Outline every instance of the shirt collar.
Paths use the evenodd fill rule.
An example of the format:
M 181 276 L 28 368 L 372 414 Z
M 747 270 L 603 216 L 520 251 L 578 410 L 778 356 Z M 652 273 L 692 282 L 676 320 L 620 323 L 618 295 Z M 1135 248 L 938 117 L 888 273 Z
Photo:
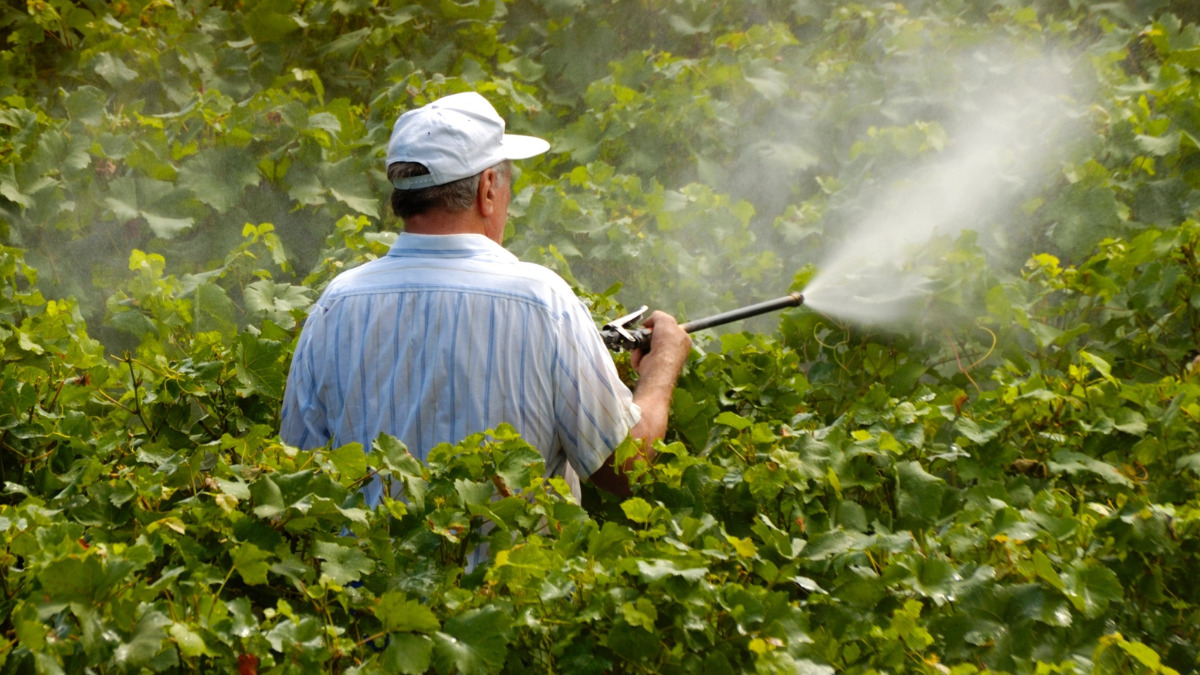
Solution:
M 391 257 L 430 257 L 459 258 L 488 256 L 508 261 L 517 261 L 516 256 L 483 234 L 460 234 L 432 235 L 403 232 L 397 236 L 387 255 Z

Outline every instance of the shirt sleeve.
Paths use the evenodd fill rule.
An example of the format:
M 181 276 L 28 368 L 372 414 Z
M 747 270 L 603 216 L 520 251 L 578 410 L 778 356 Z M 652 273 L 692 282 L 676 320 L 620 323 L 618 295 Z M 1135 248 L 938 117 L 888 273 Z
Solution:
M 317 384 L 313 368 L 313 336 L 319 330 L 311 315 L 310 320 L 302 330 L 293 358 L 286 383 L 281 413 L 280 439 L 285 443 L 303 449 L 310 449 L 322 446 L 329 442 L 330 436 L 323 407 L 317 396 Z M 314 316 L 320 309 L 314 308 Z
M 633 402 L 632 391 L 620 380 L 615 366 L 587 309 L 577 300 L 564 317 L 554 359 L 554 382 L 557 395 L 555 401 L 556 431 L 569 463 L 582 478 L 586 478 L 599 469 L 640 419 L 640 410 Z

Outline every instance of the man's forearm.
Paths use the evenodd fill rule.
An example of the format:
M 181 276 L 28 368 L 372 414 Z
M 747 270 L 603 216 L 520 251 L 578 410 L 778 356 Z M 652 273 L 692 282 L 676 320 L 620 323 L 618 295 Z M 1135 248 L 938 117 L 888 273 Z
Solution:
M 648 460 L 653 458 L 653 443 L 665 436 L 673 391 L 678 377 L 691 349 L 690 338 L 678 325 L 674 318 L 661 312 L 656 312 L 643 324 L 652 330 L 650 353 L 644 354 L 636 349 L 632 356 L 632 364 L 640 377 L 633 394 L 633 400 L 641 410 L 641 419 L 630 431 L 630 435 L 638 444 L 640 457 Z M 630 490 L 628 479 L 622 474 L 630 465 L 616 469 L 615 455 L 609 457 L 605 464 L 591 476 L 591 480 L 602 489 L 621 496 L 628 496 Z
M 650 453 L 654 442 L 663 438 L 666 432 L 672 395 L 679 375 L 691 349 L 690 337 L 681 329 L 675 319 L 661 312 L 654 312 L 644 325 L 651 329 L 651 349 L 649 353 L 635 352 L 633 364 L 640 376 L 633 395 L 633 400 L 642 410 L 642 418 L 629 433 L 633 438 L 639 440 L 643 453 Z
M 645 452 L 649 451 L 654 442 L 663 438 L 666 432 L 672 396 L 676 381 L 674 373 L 644 373 L 634 390 L 633 399 L 641 410 L 641 418 L 630 432 L 630 436 L 639 441 Z

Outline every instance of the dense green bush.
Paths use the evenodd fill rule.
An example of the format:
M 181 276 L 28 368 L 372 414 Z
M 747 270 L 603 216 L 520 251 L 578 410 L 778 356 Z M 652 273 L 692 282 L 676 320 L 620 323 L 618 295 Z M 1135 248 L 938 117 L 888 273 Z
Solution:
M 207 2 L 32 0 L 0 11 L 6 42 L 0 56 L 0 479 L 0 671 L 521 672 L 1189 672 L 1199 668 L 1200 462 L 1200 192 L 1200 18 L 1186 2 L 864 2 L 629 0 Z M 953 153 L 965 92 L 980 92 L 1027 54 L 1062 53 L 1085 133 L 1014 206 L 922 245 L 927 290 L 903 330 L 848 324 L 803 307 L 750 325 L 763 331 L 700 337 L 675 397 L 669 437 L 627 501 L 588 491 L 581 506 L 541 477 L 540 457 L 504 428 L 438 450 L 421 466 L 394 441 L 300 453 L 275 437 L 286 368 L 305 310 L 335 273 L 384 252 L 396 223 L 385 216 L 380 150 L 397 112 L 457 90 L 481 90 L 518 130 L 550 138 L 552 153 L 519 165 L 509 248 L 574 280 L 600 320 L 644 301 L 691 317 L 803 288 L 895 177 Z M 377 475 L 403 486 L 407 499 L 365 509 L 356 487 Z M 490 563 L 467 571 L 465 555 L 486 539 Z

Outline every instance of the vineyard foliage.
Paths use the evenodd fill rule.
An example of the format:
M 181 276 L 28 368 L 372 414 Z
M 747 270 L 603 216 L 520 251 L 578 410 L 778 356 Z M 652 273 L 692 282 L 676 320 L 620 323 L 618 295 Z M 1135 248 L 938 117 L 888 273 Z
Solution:
M 940 0 L 893 2 L 646 0 L 240 0 L 19 0 L 0 9 L 0 610 L 0 672 L 689 673 L 1174 673 L 1200 670 L 1200 15 L 1186 0 Z M 334 274 L 385 252 L 398 223 L 386 215 L 381 150 L 397 113 L 455 91 L 483 92 L 518 131 L 550 139 L 551 153 L 519 163 L 507 245 L 525 259 L 552 266 L 576 285 L 600 321 L 642 301 L 690 318 L 803 288 L 879 189 L 954 147 L 962 106 L 1026 58 L 1053 51 L 1071 75 L 1085 133 L 1017 207 L 991 215 L 996 222 L 929 242 L 930 282 L 919 319 L 900 329 L 853 325 L 802 307 L 721 335 L 700 335 L 673 401 L 672 427 L 654 462 L 636 466 L 634 495 L 625 501 L 592 490 L 576 505 L 558 480 L 543 480 L 540 456 L 505 427 L 438 449 L 421 465 L 396 441 L 298 452 L 276 438 L 286 368 L 306 310 Z M 376 475 L 403 488 L 404 498 L 366 509 L 356 488 Z M 468 571 L 463 558 L 486 539 L 490 562 Z

